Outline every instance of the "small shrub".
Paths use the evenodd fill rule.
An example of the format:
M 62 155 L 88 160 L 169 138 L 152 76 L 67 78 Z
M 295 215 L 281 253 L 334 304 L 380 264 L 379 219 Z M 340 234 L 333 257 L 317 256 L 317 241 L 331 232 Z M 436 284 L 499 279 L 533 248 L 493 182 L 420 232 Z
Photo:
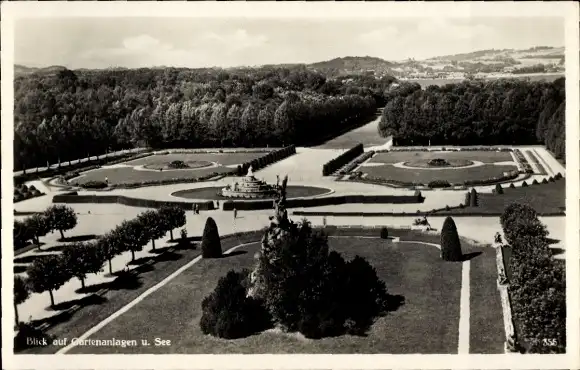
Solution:
M 563 177 L 561 173 L 557 173 L 554 177 L 555 180 L 563 179 L 561 178 Z
M 451 187 L 451 184 L 446 180 L 432 180 L 434 181 L 430 181 L 427 186 L 430 188 L 446 188 Z
M 459 208 L 463 209 L 465 207 L 463 203 L 460 203 L 459 206 Z
M 525 180 L 524 182 L 523 180 L 522 187 L 528 187 L 528 185 Z
M 217 226 L 214 219 L 209 216 L 205 225 L 201 243 L 202 253 L 203 258 L 218 258 L 222 256 L 221 240 L 220 239 Z
M 388 239 L 388 229 L 386 227 L 382 227 L 380 233 L 380 237 L 383 239 Z
M 450 207 L 447 205 L 446 204 L 445 209 L 446 211 L 450 211 Z
M 176 169 L 180 169 L 189 168 L 189 165 L 184 162 L 180 160 L 177 160 L 173 161 L 168 164 L 168 168 Z
M 466 192 L 465 197 L 465 205 L 470 205 L 471 203 L 471 194 L 468 190 L 468 192 Z
M 261 304 L 256 300 L 247 296 L 246 282 L 248 274 L 247 269 L 241 272 L 237 272 L 230 270 L 224 277 L 220 278 L 214 291 L 202 301 L 202 316 L 200 322 L 200 328 L 204 334 L 210 334 L 221 338 L 232 339 L 245 337 L 265 329 L 270 324 L 269 314 Z
M 30 191 L 36 191 L 37 190 L 35 186 L 34 185 L 30 185 L 29 188 Z
M 548 179 L 549 182 L 554 182 L 555 181 L 554 177 L 550 176 Z
M 512 182 L 511 184 L 510 182 L 509 188 L 511 188 L 511 189 L 515 188 L 515 184 Z
M 496 184 L 495 189 L 495 193 L 498 194 L 503 194 L 504 192 L 502 187 L 501 184 Z
M 535 178 L 532 183 L 532 185 L 538 185 L 539 184 L 537 180 Z
M 470 207 L 476 207 L 479 205 L 478 198 L 478 194 L 475 189 L 476 188 L 472 188 L 470 196 Z
M 545 177 L 542 181 L 542 184 L 548 184 L 548 181 Z
M 444 222 L 441 233 L 441 258 L 446 261 L 461 261 L 463 256 L 462 255 L 461 246 L 456 226 L 452 218 L 451 217 L 447 217 Z

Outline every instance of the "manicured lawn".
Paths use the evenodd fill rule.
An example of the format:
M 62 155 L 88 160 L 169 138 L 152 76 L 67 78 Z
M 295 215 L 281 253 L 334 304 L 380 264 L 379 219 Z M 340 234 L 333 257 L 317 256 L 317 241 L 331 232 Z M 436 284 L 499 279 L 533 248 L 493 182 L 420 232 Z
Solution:
M 232 168 L 222 167 L 214 167 L 186 170 L 165 170 L 161 171 L 143 170 L 135 170 L 129 167 L 119 167 L 117 168 L 104 168 L 84 173 L 81 177 L 71 180 L 72 183 L 82 184 L 91 181 L 105 181 L 106 177 L 110 185 L 139 182 L 177 179 L 187 179 L 201 177 L 214 173 L 226 173 L 232 171 Z
M 135 170 L 129 167 L 104 168 L 84 173 L 82 177 L 71 180 L 71 182 L 81 184 L 91 181 L 104 181 L 107 177 L 110 185 L 116 184 L 175 179 L 187 179 L 201 177 L 214 173 L 224 173 L 232 171 L 232 167 L 225 166 L 233 166 L 244 163 L 253 159 L 260 158 L 268 153 L 262 152 L 252 152 L 250 153 L 202 153 L 154 155 L 123 163 L 129 166 L 143 166 L 156 169 L 164 167 L 169 163 L 173 161 L 180 160 L 187 163 L 198 164 L 216 162 L 218 166 L 174 170 L 166 169 L 162 171 L 148 170 Z
M 68 353 L 402 353 L 457 353 L 460 289 L 462 263 L 441 262 L 438 248 L 414 243 L 394 243 L 377 238 L 330 237 L 330 247 L 350 259 L 357 255 L 367 258 L 385 282 L 390 293 L 403 296 L 406 302 L 397 310 L 377 320 L 366 337 L 344 336 L 319 340 L 306 340 L 295 335 L 268 332 L 237 340 L 225 340 L 203 335 L 200 330 L 201 302 L 214 288 L 218 279 L 231 269 L 252 268 L 254 254 L 260 246 L 256 243 L 239 248 L 236 254 L 222 259 L 200 261 L 93 335 L 90 339 L 158 339 L 171 340 L 171 346 L 127 347 L 75 347 Z M 498 327 L 502 322 L 501 312 L 498 308 L 499 295 L 491 293 L 495 288 L 495 273 L 491 268 L 494 255 L 479 248 L 469 246 L 464 242 L 464 253 L 481 251 L 485 252 L 471 259 L 472 305 L 486 306 L 486 310 L 472 308 L 471 342 L 478 353 L 498 353 L 503 339 L 498 336 Z M 392 234 L 401 236 L 403 240 L 437 242 L 440 236 L 393 230 Z M 224 243 L 224 251 L 233 245 Z M 66 332 L 69 338 L 79 334 Z M 110 305 L 111 299 L 101 307 Z
M 530 185 L 528 187 L 504 188 L 504 194 L 498 195 L 486 193 L 479 194 L 479 207 L 468 207 L 461 209 L 455 209 L 451 211 L 454 214 L 470 213 L 475 212 L 482 213 L 499 214 L 503 213 L 505 207 L 511 203 L 518 203 L 530 205 L 540 214 L 554 214 L 564 212 L 566 205 L 566 180 L 562 179 L 557 181 L 546 184 Z M 443 214 L 448 213 L 447 211 L 441 211 L 436 214 Z
M 223 187 L 205 187 L 207 188 L 202 188 L 183 190 L 172 193 L 173 196 L 181 197 L 189 199 L 199 199 L 222 200 L 236 200 L 231 198 L 225 197 L 218 193 Z M 330 192 L 329 189 L 307 186 L 290 186 L 287 187 L 287 198 L 312 197 Z M 271 198 L 275 198 L 274 194 Z
M 147 166 L 154 165 L 165 164 L 173 161 L 180 160 L 184 162 L 196 162 L 194 161 L 216 162 L 222 166 L 235 165 L 243 163 L 266 155 L 268 153 L 262 152 L 252 152 L 248 153 L 216 153 L 166 154 L 155 155 L 134 160 L 124 163 L 132 166 L 143 165 Z
M 513 161 L 512 155 L 508 152 L 480 151 L 468 151 L 454 152 L 450 151 L 440 152 L 400 152 L 378 153 L 368 162 L 381 163 L 388 163 L 411 162 L 422 160 L 427 161 L 437 158 L 440 158 L 448 160 L 459 160 L 478 161 L 486 163 Z
M 427 184 L 432 181 L 437 180 L 445 180 L 452 184 L 455 183 L 460 184 L 469 180 L 486 180 L 493 177 L 500 177 L 506 172 L 516 170 L 516 166 L 487 164 L 482 166 L 466 168 L 449 168 L 433 170 L 431 169 L 408 169 L 395 167 L 391 165 L 375 166 L 366 166 L 361 168 L 361 171 L 368 174 L 369 178 L 378 178 L 388 180 L 394 180 L 411 183 L 416 183 Z

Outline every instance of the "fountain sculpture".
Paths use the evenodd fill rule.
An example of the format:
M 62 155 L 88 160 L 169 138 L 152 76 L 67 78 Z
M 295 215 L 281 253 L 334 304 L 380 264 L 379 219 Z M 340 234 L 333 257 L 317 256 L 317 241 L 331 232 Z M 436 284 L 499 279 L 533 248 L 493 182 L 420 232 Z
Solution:
M 235 184 L 226 186 L 225 188 L 221 189 L 221 195 L 225 197 L 232 198 L 262 199 L 267 198 L 273 198 L 278 192 L 278 186 L 274 186 L 267 183 L 254 177 L 252 168 L 250 165 L 247 175 L 241 179 L 241 182 L 236 182 Z

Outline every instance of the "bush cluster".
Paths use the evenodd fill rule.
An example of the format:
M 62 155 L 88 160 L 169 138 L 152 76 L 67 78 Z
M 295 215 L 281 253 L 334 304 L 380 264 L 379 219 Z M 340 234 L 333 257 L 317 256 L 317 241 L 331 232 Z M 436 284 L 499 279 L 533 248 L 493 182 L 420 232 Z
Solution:
M 269 314 L 260 301 L 247 296 L 249 270 L 245 270 L 238 272 L 231 270 L 224 277 L 220 278 L 214 291 L 202 300 L 202 316 L 200 322 L 201 329 L 204 334 L 208 334 L 227 339 L 233 339 L 245 337 L 263 330 L 269 327 L 271 319 Z
M 188 165 L 184 162 L 181 160 L 173 160 L 175 161 L 171 161 L 168 165 L 168 168 L 175 169 L 182 169 L 189 168 L 189 165 Z
M 295 145 L 291 145 L 274 151 L 269 152 L 265 155 L 261 157 L 247 162 L 237 167 L 236 175 L 241 176 L 245 176 L 247 173 L 250 165 L 254 171 L 261 169 L 271 164 L 282 160 L 292 155 L 296 154 L 296 149 Z
M 338 173 L 340 175 L 344 175 L 349 173 L 362 163 L 373 156 L 376 153 L 373 151 L 368 151 L 370 152 L 365 152 L 349 163 L 340 169 Z
M 348 150 L 337 157 L 324 164 L 322 168 L 322 172 L 323 176 L 327 176 L 331 175 L 348 163 L 359 156 L 364 153 L 363 144 L 357 144 L 357 145 Z
M 377 317 L 384 314 L 395 305 L 383 281 L 378 278 L 376 271 L 365 259 L 358 256 L 348 262 L 337 252 L 329 252 L 327 237 L 323 232 L 314 231 L 308 222 L 304 221 L 298 225 L 294 225 L 287 234 L 276 242 L 276 254 L 279 258 L 270 259 L 262 253 L 259 260 L 259 269 L 263 282 L 263 288 L 255 300 L 247 301 L 248 291 L 244 284 L 248 272 L 239 274 L 231 272 L 219 282 L 216 290 L 205 299 L 202 305 L 203 313 L 200 324 L 204 332 L 227 338 L 245 336 L 261 330 L 270 322 L 292 332 L 298 331 L 308 338 L 317 338 L 345 334 L 364 335 Z M 262 312 L 262 319 L 253 321 L 255 311 Z M 244 307 L 255 305 L 264 308 L 249 310 Z M 268 233 L 264 238 L 263 244 L 268 242 Z M 215 303 L 221 299 L 222 304 Z
M 201 243 L 202 255 L 203 258 L 218 258 L 222 256 L 221 240 L 220 239 L 218 229 L 214 219 L 210 217 L 208 217 L 205 225 Z
M 14 203 L 28 199 L 41 196 L 46 194 L 41 192 L 32 185 L 28 186 L 24 185 L 18 186 L 20 187 L 15 186 L 13 199 Z
M 509 285 L 508 289 L 512 308 L 512 313 L 517 330 L 518 338 L 525 350 L 530 353 L 566 353 L 566 318 L 565 271 L 563 262 L 554 259 L 547 240 L 548 233 L 545 226 L 541 223 L 535 210 L 530 206 L 514 203 L 507 206 L 500 219 L 504 234 L 512 250 L 511 256 L 509 260 Z

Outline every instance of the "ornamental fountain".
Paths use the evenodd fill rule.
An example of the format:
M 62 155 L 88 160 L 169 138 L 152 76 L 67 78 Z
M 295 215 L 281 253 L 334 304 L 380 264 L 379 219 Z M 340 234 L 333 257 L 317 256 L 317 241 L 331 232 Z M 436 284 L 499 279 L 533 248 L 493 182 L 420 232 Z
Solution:
M 227 187 L 222 188 L 220 192 L 222 196 L 230 198 L 262 199 L 275 197 L 278 193 L 278 184 L 275 186 L 268 184 L 264 181 L 255 178 L 253 174 L 253 170 L 250 165 L 247 175 L 241 179 L 241 182 L 236 182 L 235 184 L 226 186 Z

